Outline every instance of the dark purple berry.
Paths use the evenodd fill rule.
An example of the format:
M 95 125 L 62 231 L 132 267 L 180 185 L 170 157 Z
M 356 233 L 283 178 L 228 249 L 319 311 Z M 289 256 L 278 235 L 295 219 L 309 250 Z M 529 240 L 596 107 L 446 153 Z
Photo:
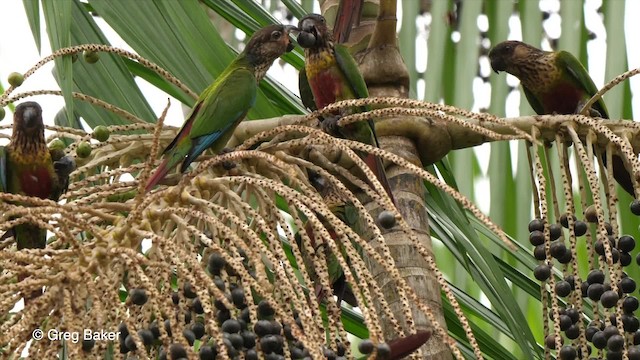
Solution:
M 542 231 L 537 230 L 530 232 L 529 239 L 531 245 L 536 246 L 544 244 L 544 235 Z
M 609 351 L 617 351 L 621 350 L 624 345 L 624 339 L 621 335 L 617 334 L 615 334 L 610 337 L 607 342 L 607 347 Z
M 567 250 L 567 248 L 563 241 L 555 241 L 551 243 L 550 248 L 550 252 L 551 256 L 557 259 L 562 257 L 566 254 Z
M 539 245 L 534 248 L 534 258 L 541 261 L 546 259 L 546 254 L 544 245 Z
M 535 218 L 537 219 L 534 219 L 529 223 L 528 228 L 529 232 L 538 231 L 544 231 L 544 223 L 542 220 Z M 640 208 L 640 203 L 639 206 Z
M 607 343 L 607 339 L 605 335 L 604 331 L 598 331 L 593 335 L 592 340 L 592 342 L 594 346 L 598 349 L 603 349 L 606 347 Z
M 554 223 L 555 224 L 551 224 L 549 228 L 550 232 L 550 236 L 552 241 L 560 238 L 562 234 L 562 228 L 560 224 Z
M 589 285 L 587 290 L 587 294 L 590 299 L 594 301 L 599 301 L 601 297 L 605 290 L 603 285 L 598 283 L 594 283 L 596 284 L 591 284 Z
M 630 210 L 634 215 L 639 216 L 640 216 L 640 201 L 636 199 L 635 199 L 631 202 L 630 206 Z
M 363 340 L 358 346 L 358 350 L 361 351 L 359 352 L 366 355 L 371 353 L 373 351 L 374 347 L 374 345 L 372 341 L 368 339 L 365 339 L 367 340 Z
M 586 223 L 582 221 L 576 221 L 574 227 L 575 235 L 579 237 L 585 235 L 588 229 L 588 227 Z
M 573 258 L 571 251 L 566 251 L 564 255 L 557 259 L 559 263 L 564 264 L 568 264 Z
M 572 346 L 567 345 L 562 347 L 559 353 L 559 358 L 562 360 L 573 360 L 577 357 L 577 353 L 575 348 Z
M 622 316 L 623 328 L 625 332 L 630 333 L 635 333 L 640 327 L 640 322 L 636 316 L 635 315 L 623 314 Z
M 201 339 L 205 334 L 205 327 L 203 323 L 198 321 L 195 321 L 191 326 L 191 330 L 192 330 L 194 334 L 196 339 Z
M 226 333 L 236 333 L 240 332 L 241 328 L 239 321 L 235 319 L 229 319 L 225 321 L 224 322 L 221 327 L 222 331 Z
M 637 310 L 640 304 L 637 298 L 633 296 L 627 296 L 624 300 L 623 299 L 622 308 L 625 313 L 632 313 L 636 310 Z
M 555 291 L 557 295 L 561 297 L 565 297 L 569 295 L 571 292 L 571 285 L 566 281 L 560 281 L 555 284 Z
M 589 326 L 585 331 L 585 336 L 587 340 L 587 341 L 591 342 L 595 333 L 599 331 L 598 328 L 591 326 Z
M 148 298 L 148 297 L 144 289 L 136 288 L 130 290 L 129 294 L 131 299 L 131 302 L 136 305 L 143 305 L 147 302 Z
M 587 282 L 590 284 L 600 284 L 604 283 L 605 277 L 604 273 L 601 270 L 598 269 L 590 271 L 587 277 Z
M 635 247 L 635 240 L 632 236 L 628 235 L 624 235 L 619 238 L 618 243 L 618 249 L 623 252 L 631 252 Z
M 564 331 L 568 329 L 573 323 L 570 317 L 566 315 L 560 315 L 559 320 L 559 326 L 561 331 Z
M 612 290 L 608 290 L 603 293 L 600 299 L 600 300 L 602 304 L 605 308 L 610 308 L 614 306 L 615 306 L 619 299 L 619 295 L 615 292 Z
M 545 264 L 542 264 L 537 266 L 534 270 L 534 276 L 537 280 L 542 281 L 546 281 L 549 277 L 551 273 L 551 270 L 549 266 Z
M 619 282 L 619 287 L 623 292 L 624 293 L 630 293 L 634 292 L 636 288 L 636 284 L 634 280 L 628 277 L 621 279 L 620 284 Z
M 573 340 L 577 339 L 580 335 L 580 331 L 578 325 L 576 324 L 572 324 L 565 332 L 565 334 L 568 339 Z
M 183 286 L 183 293 L 186 298 L 188 298 L 193 299 L 193 298 L 197 297 L 197 295 L 193 290 L 191 285 L 189 282 L 185 282 Z

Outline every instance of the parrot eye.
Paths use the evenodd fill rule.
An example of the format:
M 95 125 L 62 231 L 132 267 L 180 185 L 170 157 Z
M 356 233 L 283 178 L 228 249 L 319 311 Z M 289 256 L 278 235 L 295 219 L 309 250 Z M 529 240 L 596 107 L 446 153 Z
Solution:
M 274 40 L 279 40 L 282 35 L 282 32 L 276 30 L 271 33 L 271 38 Z

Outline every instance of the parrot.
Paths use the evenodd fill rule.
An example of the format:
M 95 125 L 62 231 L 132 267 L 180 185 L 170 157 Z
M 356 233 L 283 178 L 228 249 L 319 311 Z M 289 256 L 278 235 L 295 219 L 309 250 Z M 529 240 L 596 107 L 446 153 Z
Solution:
M 357 234 L 362 236 L 361 226 L 357 210 L 354 205 L 347 200 L 341 198 L 339 193 L 331 186 L 327 182 L 323 177 L 311 169 L 307 169 L 309 181 L 322 197 L 324 202 L 333 214 L 345 224 L 354 230 Z M 333 294 L 337 296 L 339 306 L 343 300 L 354 307 L 358 306 L 356 298 L 346 280 L 346 278 L 335 254 L 331 253 L 326 255 L 327 270 L 329 275 L 329 281 L 332 287 Z M 315 267 L 309 257 L 308 252 L 302 244 L 302 237 L 296 233 L 296 240 L 301 252 L 305 266 L 312 280 L 316 279 Z M 307 234 L 311 242 L 310 246 L 316 251 L 321 251 L 322 240 L 315 237 L 310 223 L 306 223 L 304 230 Z M 315 288 L 315 295 L 320 300 L 327 295 L 321 285 L 317 284 Z M 333 240 L 335 241 L 336 235 L 331 226 L 325 226 Z M 346 257 L 346 251 L 342 250 L 342 256 Z M 357 248 L 358 252 L 361 253 L 363 249 Z
M 320 109 L 332 103 L 343 100 L 369 97 L 367 87 L 354 59 L 345 47 L 340 44 L 334 42 L 333 33 L 327 26 L 324 17 L 318 14 L 309 14 L 300 19 L 298 26 L 299 34 L 297 40 L 300 46 L 305 49 L 305 67 L 300 80 L 303 103 L 311 109 L 316 108 Z M 379 146 L 375 131 L 373 120 L 369 118 L 368 122 L 356 122 L 340 128 L 335 126 L 339 116 L 346 114 L 336 114 L 331 118 L 325 118 L 322 122 L 323 128 L 332 135 L 356 141 L 375 146 Z M 371 154 L 362 154 L 363 160 L 376 176 L 391 199 L 395 202 L 381 159 Z M 306 76 L 313 98 L 313 102 L 308 98 L 309 92 L 304 86 Z
M 564 51 L 544 51 L 522 42 L 516 41 L 505 41 L 496 45 L 489 53 L 489 58 L 492 69 L 497 73 L 504 71 L 520 79 L 527 100 L 537 114 L 576 114 L 580 109 L 598 90 L 585 68 L 571 53 Z M 624 190 L 635 197 L 634 192 L 633 180 L 625 167 L 621 157 L 613 155 L 613 167 L 614 177 Z M 601 97 L 593 106 L 590 113 L 594 116 L 608 119 L 609 117 L 604 101 Z
M 55 155 L 55 150 L 49 150 L 45 140 L 42 110 L 39 104 L 35 102 L 23 102 L 15 108 L 12 136 L 9 144 L 5 147 L 0 147 L 0 191 L 10 193 L 57 201 L 61 195 L 68 188 L 69 175 L 75 168 L 75 161 L 70 156 Z M 5 239 L 12 236 L 16 242 L 18 250 L 27 249 L 44 249 L 46 245 L 46 230 L 30 223 L 23 223 L 8 230 L 1 238 Z M 24 296 L 26 302 L 42 294 L 42 290 L 36 290 Z M 18 281 L 25 279 L 27 275 L 19 274 Z
M 42 117 L 42 110 L 39 104 L 35 102 L 23 102 L 15 108 L 12 136 L 9 144 L 5 147 L 0 147 L 0 192 L 24 195 L 57 201 L 62 194 L 67 189 L 69 175 L 75 168 L 75 163 L 73 159 L 67 156 L 55 159 L 46 144 L 44 134 L 44 125 Z M 4 234 L 3 238 L 13 236 L 17 243 L 17 250 L 35 248 L 45 248 L 46 242 L 46 230 L 32 224 L 26 223 L 15 226 Z
M 229 65 L 212 84 L 202 92 L 186 119 L 178 134 L 163 152 L 164 159 L 145 186 L 146 193 L 162 180 L 177 164 L 181 163 L 180 172 L 185 172 L 190 164 L 203 152 L 210 148 L 216 153 L 220 152 L 228 141 L 237 126 L 255 103 L 259 83 L 275 60 L 286 52 L 292 51 L 294 47 L 288 34 L 296 26 L 284 25 L 269 25 L 255 32 L 242 52 Z

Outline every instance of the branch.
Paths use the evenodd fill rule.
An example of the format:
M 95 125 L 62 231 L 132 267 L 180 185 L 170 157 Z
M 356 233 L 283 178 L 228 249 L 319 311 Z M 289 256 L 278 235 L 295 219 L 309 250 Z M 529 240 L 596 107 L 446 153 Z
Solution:
M 410 108 L 394 108 L 392 109 L 379 109 L 373 111 L 389 110 L 388 113 L 396 113 L 395 116 L 376 117 L 376 131 L 379 136 L 399 136 L 411 139 L 415 143 L 424 164 L 431 164 L 441 159 L 452 150 L 474 147 L 484 143 L 505 140 L 531 139 L 526 136 L 531 133 L 534 126 L 539 129 L 541 141 L 554 142 L 557 133 L 565 134 L 564 125 L 571 122 L 575 123 L 575 128 L 580 138 L 584 139 L 592 126 L 576 122 L 576 115 L 560 115 L 526 116 L 511 118 L 496 118 L 491 115 L 465 112 L 467 116 L 471 114 L 474 118 L 455 117 L 432 110 Z M 236 146 L 258 133 L 283 125 L 298 124 L 310 120 L 321 113 L 310 115 L 287 115 L 280 117 L 242 122 L 233 134 L 228 146 Z M 640 125 L 632 121 L 603 119 L 601 123 L 619 136 L 628 138 L 635 154 L 640 153 Z M 604 148 L 610 141 L 601 133 L 597 139 L 597 144 Z M 406 116 L 407 111 L 415 116 Z M 427 113 L 431 116 L 418 116 Z M 438 104 L 432 104 L 436 109 Z M 363 118 L 368 117 L 358 114 Z

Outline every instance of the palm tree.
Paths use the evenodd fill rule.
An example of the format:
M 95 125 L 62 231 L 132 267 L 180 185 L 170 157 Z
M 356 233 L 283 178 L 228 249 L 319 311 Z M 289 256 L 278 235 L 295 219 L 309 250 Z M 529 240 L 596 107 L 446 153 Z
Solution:
M 401 29 L 395 37 L 400 4 L 393 0 L 367 1 L 348 42 L 374 97 L 391 97 L 373 101 L 392 110 L 379 109 L 377 129 L 400 214 L 389 228 L 374 225 L 388 216 L 389 205 L 353 190 L 358 183 L 345 168 L 361 167 L 346 148 L 358 147 L 299 124 L 316 125 L 317 114 L 309 117 L 297 96 L 271 77 L 261 83 L 257 102 L 231 141 L 236 151 L 217 156 L 209 154 L 185 176 L 171 176 L 163 189 L 145 197 L 136 178 L 144 184 L 159 150 L 169 143 L 177 129 L 153 127 L 158 119 L 134 79 L 142 78 L 189 107 L 199 93 L 219 75 L 242 45 L 233 29 L 250 34 L 262 26 L 313 12 L 314 1 L 153 1 L 74 1 L 24 2 L 36 43 L 40 43 L 39 13 L 43 13 L 51 46 L 55 51 L 56 76 L 67 105 L 57 115 L 54 136 L 67 141 L 66 154 L 76 154 L 78 165 L 63 206 L 20 199 L 39 210 L 31 214 L 46 222 L 55 220 L 54 236 L 46 250 L 29 250 L 21 259 L 9 245 L 1 251 L 5 286 L 19 270 L 15 261 L 28 259 L 33 268 L 27 280 L 5 288 L 3 308 L 12 309 L 18 291 L 45 285 L 48 290 L 20 312 L 2 319 L 0 342 L 9 353 L 20 350 L 34 328 L 120 330 L 120 342 L 85 340 L 80 347 L 70 342 L 32 342 L 29 353 L 75 357 L 88 350 L 105 357 L 137 348 L 138 355 L 184 357 L 192 351 L 254 355 L 245 338 L 258 335 L 261 349 L 287 346 L 274 352 L 321 357 L 323 349 L 356 358 L 381 342 L 405 350 L 418 330 L 431 329 L 433 336 L 422 349 L 422 358 L 447 359 L 453 357 L 506 359 L 543 358 L 550 353 L 558 323 L 549 319 L 568 303 L 596 320 L 611 314 L 577 296 L 557 297 L 554 284 L 570 273 L 584 277 L 593 266 L 593 250 L 583 242 L 572 247 L 573 267 L 558 267 L 549 281 L 536 281 L 532 272 L 540 267 L 527 242 L 532 215 L 560 222 L 560 215 L 569 211 L 581 218 L 590 203 L 568 199 L 561 184 L 568 168 L 563 145 L 551 150 L 531 145 L 535 119 L 524 117 L 505 125 L 491 115 L 469 112 L 481 108 L 500 118 L 508 114 L 509 99 L 521 94 L 500 76 L 489 75 L 487 49 L 521 30 L 524 42 L 567 49 L 587 64 L 588 17 L 596 12 L 580 2 L 563 2 L 558 10 L 541 10 L 537 2 L 403 1 Z M 318 172 L 357 205 L 366 230 L 356 234 L 335 219 L 306 174 L 309 169 Z M 606 80 L 627 70 L 622 22 L 624 3 L 609 1 L 597 12 L 603 15 L 607 41 Z M 359 310 L 309 296 L 316 281 L 328 286 L 325 256 L 339 259 L 352 288 L 357 289 Z M 309 260 L 303 230 L 306 223 L 342 234 L 342 242 L 329 242 Z M 605 96 L 612 118 L 632 118 L 630 87 L 616 87 Z M 612 213 L 615 203 L 602 205 L 612 214 L 615 236 L 635 229 L 638 220 L 623 207 Z M 139 55 L 97 44 L 109 44 L 97 19 L 105 22 Z M 562 19 L 562 36 L 557 40 L 545 34 L 543 18 Z M 469 148 L 492 140 L 488 170 L 481 170 L 479 153 Z M 301 49 L 283 56 L 285 67 L 300 69 L 304 63 Z M 321 12 L 331 20 L 339 10 L 339 0 L 320 1 Z M 490 197 L 474 191 L 478 182 L 489 178 Z M 10 87 L 0 99 L 3 105 L 19 98 Z M 26 207 L 5 205 L 4 211 L 28 214 Z M 584 352 L 588 343 L 582 336 L 572 344 Z M 337 148 L 348 159 L 347 165 L 334 158 Z M 512 151 L 505 139 L 519 140 L 517 152 Z M 282 326 L 284 338 L 269 338 L 270 330 L 279 333 Z M 533 114 L 522 100 L 521 114 Z M 267 330 L 241 327 L 261 323 Z M 638 270 L 625 268 L 630 279 Z M 477 208 L 488 209 L 490 221 Z M 565 232 L 569 244 L 576 234 Z M 82 61 L 71 55 L 85 52 Z M 620 204 L 632 201 L 621 194 Z

